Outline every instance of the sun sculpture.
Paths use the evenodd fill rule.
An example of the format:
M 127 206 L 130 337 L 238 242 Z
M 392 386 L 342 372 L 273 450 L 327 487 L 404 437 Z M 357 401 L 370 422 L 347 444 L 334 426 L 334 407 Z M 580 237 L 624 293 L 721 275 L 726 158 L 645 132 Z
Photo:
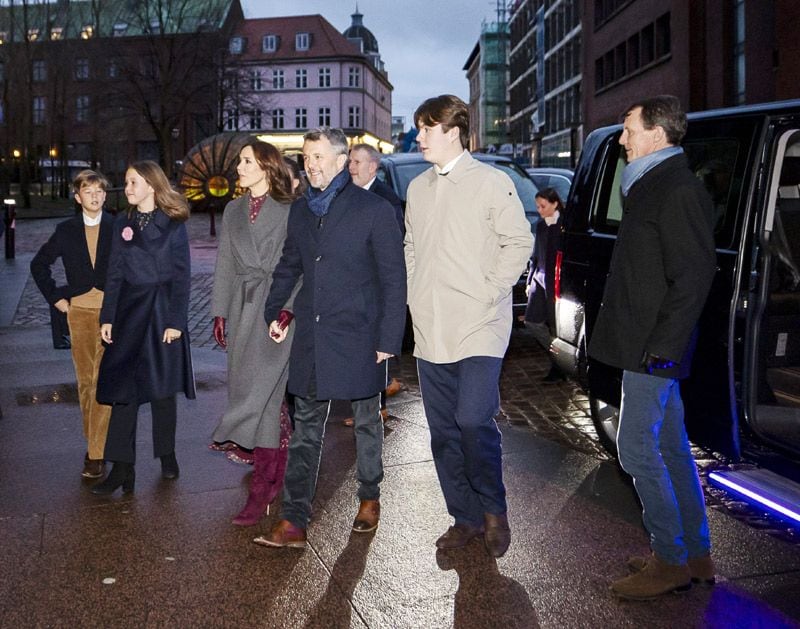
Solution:
M 215 236 L 215 225 L 214 216 L 217 210 L 223 209 L 226 203 L 243 192 L 237 185 L 238 177 L 236 171 L 239 153 L 245 144 L 254 140 L 254 136 L 247 133 L 223 133 L 206 138 L 196 145 L 188 152 L 178 173 L 178 181 L 180 188 L 190 203 L 192 211 L 205 211 L 210 214 L 210 233 Z

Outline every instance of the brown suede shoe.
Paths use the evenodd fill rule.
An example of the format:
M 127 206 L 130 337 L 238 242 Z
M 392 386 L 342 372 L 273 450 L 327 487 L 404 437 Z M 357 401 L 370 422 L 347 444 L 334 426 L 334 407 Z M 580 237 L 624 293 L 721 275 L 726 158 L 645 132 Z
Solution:
M 378 527 L 380 515 L 380 504 L 378 500 L 361 500 L 359 510 L 355 518 L 352 528 L 353 532 L 366 533 L 374 531 Z
M 282 547 L 305 548 L 307 540 L 306 530 L 296 526 L 287 520 L 282 519 L 277 522 L 269 533 L 255 538 L 254 543 L 265 546 L 281 548 Z
M 88 458 L 88 452 L 85 456 L 82 473 L 82 477 L 90 479 L 94 479 L 103 477 L 105 473 L 105 464 L 103 459 L 92 459 Z
M 688 559 L 687 563 L 691 577 L 692 582 L 697 584 L 709 586 L 716 584 L 714 563 L 709 554 L 702 556 Z M 641 571 L 649 560 L 651 556 L 634 556 L 629 558 L 626 564 L 631 573 L 635 573 Z
M 682 592 L 691 588 L 691 576 L 687 564 L 677 565 L 668 564 L 660 559 L 656 555 L 652 555 L 640 571 L 626 577 L 613 581 L 610 587 L 611 593 L 620 598 L 634 600 L 650 600 L 672 592 Z
M 472 539 L 483 534 L 484 530 L 483 527 L 475 527 L 464 524 L 456 524 L 449 527 L 447 531 L 436 540 L 435 544 L 437 548 L 445 550 L 453 549 L 463 547 Z
M 402 383 L 395 378 L 392 378 L 390 382 L 386 388 L 385 391 L 387 397 L 391 397 L 395 395 L 401 391 L 403 387 Z
M 499 515 L 484 513 L 485 525 L 484 542 L 488 552 L 492 557 L 499 558 L 503 556 L 510 545 L 511 536 L 506 514 Z

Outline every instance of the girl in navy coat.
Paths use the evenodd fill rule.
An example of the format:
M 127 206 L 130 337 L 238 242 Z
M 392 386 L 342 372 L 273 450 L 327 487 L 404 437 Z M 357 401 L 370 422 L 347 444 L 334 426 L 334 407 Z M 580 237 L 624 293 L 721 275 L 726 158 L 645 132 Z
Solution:
M 135 442 L 138 405 L 151 403 L 154 456 L 161 458 L 162 478 L 176 479 L 180 471 L 175 456 L 176 394 L 182 391 L 190 400 L 196 397 L 187 329 L 190 282 L 190 260 L 188 238 L 185 223 L 189 215 L 188 204 L 181 194 L 172 190 L 164 173 L 155 162 L 141 161 L 131 165 L 126 173 L 125 193 L 132 210 L 117 217 L 114 227 L 104 300 L 100 318 L 102 339 L 107 346 L 100 368 L 97 392 L 98 401 L 113 405 L 104 457 L 115 464 L 106 479 L 92 488 L 94 494 L 109 495 L 121 486 L 124 492 L 132 492 L 134 485 Z

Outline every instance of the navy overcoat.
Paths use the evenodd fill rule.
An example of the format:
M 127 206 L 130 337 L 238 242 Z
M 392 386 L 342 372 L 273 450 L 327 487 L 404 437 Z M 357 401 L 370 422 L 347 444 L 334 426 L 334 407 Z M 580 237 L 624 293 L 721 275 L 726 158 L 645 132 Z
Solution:
M 97 389 L 97 400 L 102 403 L 142 403 L 165 398 L 182 391 L 189 398 L 195 398 L 195 392 L 188 331 L 188 310 L 190 287 L 190 258 L 188 238 L 185 224 L 173 220 L 156 208 L 154 218 L 140 233 L 133 218 L 121 213 L 113 225 L 112 243 L 100 322 L 112 324 L 112 343 L 106 346 L 100 367 Z M 165 328 L 182 330 L 181 339 L 170 344 L 162 341 Z
M 331 204 L 328 214 L 321 220 L 310 211 L 305 197 L 295 201 L 290 210 L 287 237 L 281 260 L 275 270 L 265 306 L 265 318 L 268 323 L 275 320 L 301 275 L 304 281 L 294 303 L 295 331 L 290 360 L 288 391 L 302 397 L 308 397 L 312 374 L 316 376 L 316 399 L 361 399 L 375 395 L 386 387 L 386 363 L 376 364 L 376 351 L 399 355 L 404 331 L 406 304 L 406 278 L 401 233 L 392 207 L 387 201 L 349 182 L 342 189 Z

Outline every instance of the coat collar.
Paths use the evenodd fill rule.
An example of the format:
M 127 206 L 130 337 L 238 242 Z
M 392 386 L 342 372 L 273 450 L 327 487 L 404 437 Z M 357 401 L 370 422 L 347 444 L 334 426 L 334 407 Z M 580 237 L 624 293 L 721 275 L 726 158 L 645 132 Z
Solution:
M 439 175 L 432 165 L 424 174 L 429 185 L 433 185 L 440 181 L 448 181 L 453 184 L 457 184 L 464 178 L 469 175 L 470 170 L 472 169 L 476 162 L 475 158 L 467 151 L 458 160 L 452 169 L 445 175 Z

